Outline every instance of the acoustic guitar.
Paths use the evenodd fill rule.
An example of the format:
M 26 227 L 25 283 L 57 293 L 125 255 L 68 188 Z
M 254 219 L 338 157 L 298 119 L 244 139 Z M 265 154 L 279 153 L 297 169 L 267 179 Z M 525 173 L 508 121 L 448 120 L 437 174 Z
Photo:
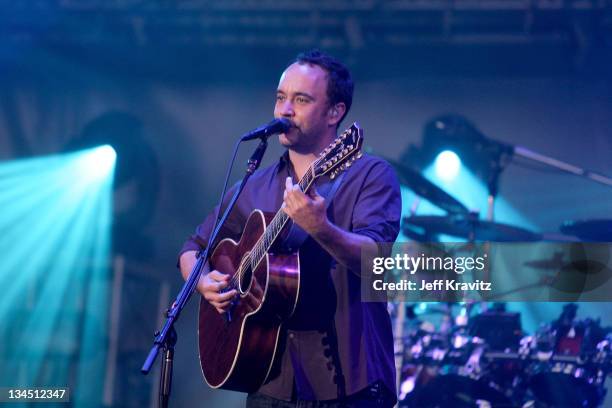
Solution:
M 274 253 L 275 243 L 289 218 L 281 208 L 274 216 L 256 209 L 249 215 L 239 242 L 226 238 L 219 242 L 210 258 L 211 268 L 230 275 L 230 283 L 226 290 L 236 289 L 238 293 L 226 313 L 221 314 L 202 297 L 200 302 L 198 335 L 199 339 L 199 358 L 205 381 L 212 387 L 244 392 L 253 392 L 260 388 L 268 379 L 275 361 L 279 357 L 278 348 L 284 322 L 293 314 L 299 298 L 300 284 L 299 254 Z M 362 129 L 355 122 L 319 155 L 299 182 L 302 191 L 307 191 L 318 177 L 329 174 L 332 179 L 347 168 L 362 155 L 361 150 L 363 139 Z

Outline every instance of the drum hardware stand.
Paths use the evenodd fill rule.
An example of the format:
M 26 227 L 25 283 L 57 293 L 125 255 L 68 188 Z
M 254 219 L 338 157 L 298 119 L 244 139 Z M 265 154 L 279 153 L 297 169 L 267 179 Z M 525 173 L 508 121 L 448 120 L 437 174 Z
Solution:
M 488 191 L 487 206 L 487 215 L 486 219 L 489 221 L 494 221 L 495 202 L 499 191 L 499 179 L 501 174 L 510 162 L 512 156 L 507 149 L 503 148 L 495 152 L 489 160 L 489 172 L 487 178 L 487 187 Z
M 404 357 L 404 325 L 406 313 L 406 308 L 400 300 L 398 304 L 394 330 L 394 347 L 396 374 L 396 389 L 400 390 L 399 389 L 401 384 L 401 376 Z
M 410 209 L 410 215 L 412 216 L 416 215 L 416 213 L 420 204 L 421 200 L 419 196 L 417 196 L 413 202 Z

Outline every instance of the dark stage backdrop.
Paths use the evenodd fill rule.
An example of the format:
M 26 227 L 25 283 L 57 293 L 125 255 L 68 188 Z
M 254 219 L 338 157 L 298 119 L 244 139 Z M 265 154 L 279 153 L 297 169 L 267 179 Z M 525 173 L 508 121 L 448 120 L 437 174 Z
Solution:
M 124 243 L 116 250 L 139 262 L 127 269 L 129 279 L 125 283 L 122 303 L 124 335 L 132 338 L 129 361 L 117 371 L 115 399 L 117 406 L 150 404 L 150 379 L 140 380 L 138 369 L 146 354 L 154 327 L 158 324 L 158 297 L 168 299 L 178 290 L 181 281 L 175 268 L 176 254 L 184 240 L 217 200 L 234 141 L 240 134 L 272 119 L 275 88 L 285 60 L 279 56 L 269 62 L 255 54 L 231 59 L 224 68 L 222 55 L 211 73 L 210 69 L 184 77 L 167 72 L 140 72 L 140 66 L 118 71 L 121 61 L 89 61 L 46 50 L 30 52 L 15 59 L 20 63 L 6 63 L 0 73 L 0 161 L 58 153 L 91 122 L 109 112 L 127 113 L 141 123 L 144 141 L 153 151 L 157 161 L 159 183 L 152 214 L 139 225 L 121 229 L 115 239 Z M 612 81 L 610 76 L 563 72 L 552 75 L 537 73 L 497 75 L 493 72 L 431 74 L 425 69 L 414 72 L 410 58 L 396 60 L 392 75 L 383 75 L 384 69 L 365 55 L 350 60 L 358 72 L 354 106 L 344 125 L 357 119 L 365 130 L 365 144 L 381 155 L 397 159 L 408 145 L 421 143 L 423 125 L 435 115 L 451 112 L 467 116 L 489 137 L 525 146 L 542 153 L 610 175 L 612 170 Z M 510 166 L 501 178 L 501 194 L 524 218 L 544 231 L 556 231 L 563 220 L 612 217 L 612 190 L 571 176 Z M 180 319 L 173 392 L 174 406 L 241 406 L 243 398 L 240 394 L 210 391 L 203 383 L 197 361 L 196 336 L 196 303 L 194 299 Z M 531 331 L 541 321 L 551 320 L 559 313 L 561 305 L 528 305 L 522 322 Z M 609 304 L 581 305 L 580 316 L 602 317 L 605 324 L 612 324 Z M 255 145 L 243 145 L 233 179 L 242 171 L 247 154 Z M 274 139 L 265 161 L 271 163 L 282 151 Z M 118 200 L 131 201 L 129 186 L 115 194 Z M 128 383 L 145 396 L 127 398 Z M 136 294 L 149 290 L 155 301 Z M 160 295 L 164 281 L 171 288 Z M 281 52 L 288 61 L 294 53 Z M 129 133 L 124 135 L 127 143 L 132 143 Z M 196 63 L 205 67 L 206 59 Z M 144 244 L 148 249 L 133 249 Z M 366 65 L 373 65 L 371 75 Z

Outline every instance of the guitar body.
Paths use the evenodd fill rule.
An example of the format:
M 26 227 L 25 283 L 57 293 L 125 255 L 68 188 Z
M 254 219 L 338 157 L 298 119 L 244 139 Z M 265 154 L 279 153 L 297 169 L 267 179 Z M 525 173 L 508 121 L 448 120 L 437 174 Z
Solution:
M 268 378 L 275 360 L 280 357 L 279 342 L 283 322 L 293 314 L 298 299 L 300 278 L 298 254 L 265 254 L 254 270 L 248 267 L 249 254 L 272 218 L 255 209 L 249 216 L 240 240 L 236 242 L 230 239 L 224 239 L 218 244 L 210 258 L 211 268 L 230 275 L 235 281 L 239 294 L 229 312 L 221 314 L 202 297 L 200 302 L 199 319 L 199 354 L 202 371 L 206 382 L 212 387 L 244 392 L 254 392 L 262 386 Z

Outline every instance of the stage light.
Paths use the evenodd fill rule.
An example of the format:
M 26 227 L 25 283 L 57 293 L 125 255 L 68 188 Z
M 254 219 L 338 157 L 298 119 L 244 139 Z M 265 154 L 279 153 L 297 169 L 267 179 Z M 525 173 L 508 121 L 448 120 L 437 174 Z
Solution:
M 109 111 L 89 121 L 79 134 L 73 136 L 64 147 L 64 151 L 91 151 L 83 159 L 77 171 L 84 173 L 89 182 L 104 179 L 112 163 L 114 170 L 113 199 L 115 204 L 113 216 L 114 249 L 122 253 L 145 258 L 152 255 L 153 245 L 150 237 L 146 231 L 148 225 L 154 217 L 159 191 L 160 176 L 158 159 L 155 150 L 151 145 L 152 138 L 145 134 L 146 129 L 141 121 L 135 116 L 127 112 Z
M 456 178 L 459 173 L 461 166 L 461 161 L 457 154 L 450 150 L 445 150 L 438 154 L 435 160 L 435 167 L 436 175 L 441 179 L 446 181 L 450 181 Z
M 113 147 L 109 145 L 104 145 L 94 149 L 91 153 L 93 159 L 99 161 L 100 167 L 106 175 L 111 170 L 114 165 L 116 158 L 116 153 Z
M 106 326 L 109 295 L 113 184 L 115 153 L 111 146 L 100 147 L 49 156 L 0 162 L 0 230 L 4 232 L 0 238 L 0 287 L 4 288 L 0 301 L 0 361 L 3 367 L 0 371 L 0 384 L 30 386 L 72 385 L 71 402 L 74 407 L 99 405 L 103 389 L 106 346 Z
M 86 178 L 90 180 L 98 180 L 106 178 L 111 170 L 114 168 L 117 156 L 114 148 L 108 144 L 87 150 L 81 157 L 80 160 L 81 174 L 85 175 Z

